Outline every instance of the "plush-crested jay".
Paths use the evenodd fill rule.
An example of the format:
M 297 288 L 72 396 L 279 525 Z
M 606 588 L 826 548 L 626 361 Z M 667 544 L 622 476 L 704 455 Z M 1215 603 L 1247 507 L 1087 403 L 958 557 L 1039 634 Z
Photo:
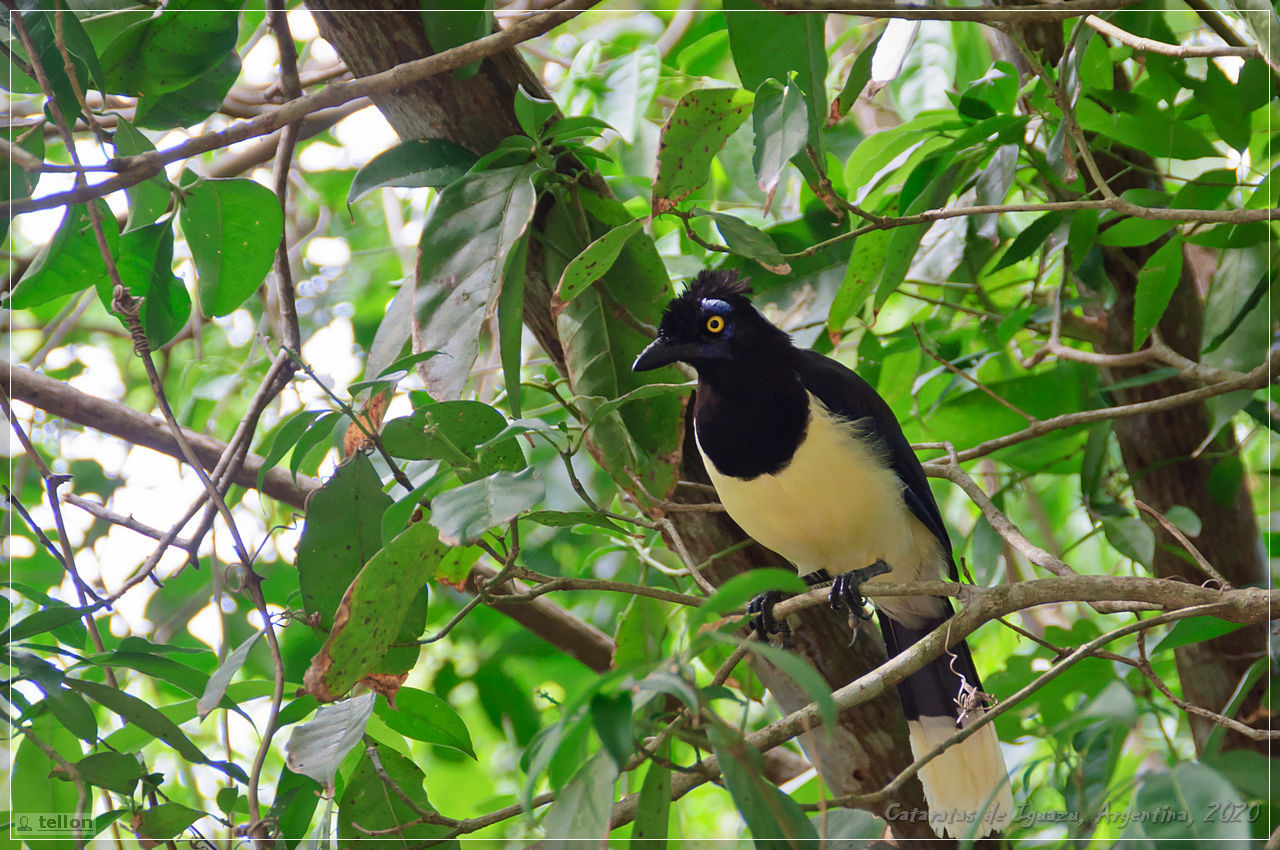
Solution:
M 657 339 L 640 354 L 633 367 L 637 372 L 683 360 L 699 374 L 694 413 L 695 439 L 719 498 L 731 518 L 758 542 L 789 560 L 810 582 L 832 576 L 832 605 L 848 604 L 851 616 L 862 616 L 861 585 L 873 596 L 875 581 L 956 580 L 957 572 L 946 530 L 922 468 L 886 402 L 856 373 L 817 352 L 795 348 L 788 336 L 761 315 L 746 296 L 746 284 L 732 271 L 703 271 L 664 311 Z M 992 723 L 928 763 L 919 773 L 937 834 L 967 835 L 979 820 L 978 836 L 1004 827 L 1013 813 L 1006 768 Z M 980 682 L 967 646 L 963 642 L 899 684 L 914 755 L 919 757 L 983 714 Z M 920 596 L 876 599 L 881 630 L 890 656 L 904 651 L 953 614 L 948 598 Z M 779 596 L 772 594 L 753 603 L 761 632 L 775 629 L 770 609 Z

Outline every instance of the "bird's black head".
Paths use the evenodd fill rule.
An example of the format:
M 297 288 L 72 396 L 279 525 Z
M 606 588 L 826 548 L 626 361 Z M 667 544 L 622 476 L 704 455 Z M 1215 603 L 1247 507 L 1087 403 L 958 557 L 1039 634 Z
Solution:
M 668 304 L 661 320 L 657 339 L 640 354 L 633 365 L 633 371 L 644 371 L 679 361 L 689 363 L 702 373 L 730 363 L 763 362 L 786 363 L 794 350 L 788 336 L 761 315 L 746 296 L 749 291 L 747 283 L 732 270 L 701 271 L 683 293 Z

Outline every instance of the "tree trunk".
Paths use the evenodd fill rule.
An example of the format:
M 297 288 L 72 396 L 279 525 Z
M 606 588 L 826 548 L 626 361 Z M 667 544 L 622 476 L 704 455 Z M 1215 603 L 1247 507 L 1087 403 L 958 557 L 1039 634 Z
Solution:
M 517 86 L 523 84 L 531 94 L 547 96 L 533 72 L 514 50 L 484 60 L 479 73 L 463 82 L 446 73 L 395 91 L 373 95 L 373 100 L 402 139 L 445 138 L 483 155 L 503 138 L 519 133 L 512 106 Z M 845 713 L 831 736 L 819 731 L 803 737 L 802 744 L 830 789 L 837 794 L 873 791 L 883 786 L 911 762 L 903 716 L 896 695 L 888 695 Z M 360 12 L 362 5 L 352 0 L 307 0 L 322 36 L 329 41 L 355 75 L 367 75 L 431 53 L 415 4 L 399 0 L 384 3 L 382 12 Z M 849 628 L 829 612 L 814 607 L 805 612 L 794 640 L 794 651 L 807 657 L 835 689 L 871 670 L 886 658 L 879 636 L 867 631 L 851 652 Z M 536 239 L 531 245 L 524 304 L 525 322 L 553 361 L 564 372 L 563 354 L 551 309 L 551 289 L 541 272 Z M 743 532 L 725 517 L 715 514 L 681 512 L 672 518 L 695 559 L 705 559 L 744 539 Z M 717 559 L 707 571 L 716 584 L 755 566 L 780 566 L 779 559 L 757 546 Z M 784 712 L 809 703 L 807 693 L 767 664 L 754 667 Z M 927 810 L 920 785 L 914 779 L 891 801 L 906 812 Z M 926 822 L 894 821 L 894 830 L 902 839 L 934 838 Z M 682 478 L 707 481 L 696 452 L 686 450 Z M 591 188 L 608 193 L 601 182 Z
M 1224 428 L 1199 456 L 1191 456 L 1209 434 L 1212 418 L 1204 402 L 1116 420 L 1115 430 L 1135 496 L 1161 513 L 1178 504 L 1192 509 L 1203 523 L 1201 533 L 1193 542 L 1206 559 L 1234 587 L 1265 584 L 1265 575 L 1254 512 L 1246 485 L 1242 480 L 1228 504 L 1217 501 L 1207 485 L 1214 464 L 1239 450 L 1230 427 Z M 1266 653 L 1266 632 L 1263 624 L 1247 626 L 1220 637 L 1174 650 L 1184 699 L 1214 712 L 1222 712 L 1247 671 Z M 1115 303 L 1105 311 L 1104 352 L 1120 354 L 1133 351 L 1134 303 L 1139 270 L 1160 243 L 1128 248 L 1103 246 L 1104 265 L 1115 290 Z M 1200 359 L 1202 308 L 1190 262 L 1184 262 L 1181 277 L 1157 330 L 1170 347 L 1190 360 Z M 1155 162 L 1144 152 L 1125 149 L 1098 156 L 1098 165 L 1116 193 L 1146 185 L 1138 175 L 1155 173 Z M 1208 579 L 1169 533 L 1158 526 L 1153 571 L 1157 577 L 1182 579 L 1200 585 Z M 1167 396 L 1193 388 L 1186 380 L 1176 378 L 1112 392 L 1114 404 L 1129 404 Z M 1256 682 L 1235 716 L 1245 722 L 1261 708 L 1265 678 Z M 1209 720 L 1191 715 L 1189 721 L 1198 754 L 1215 725 Z M 1266 754 L 1267 744 L 1227 730 L 1223 748 L 1251 748 Z M 1146 366 L 1108 369 L 1111 381 L 1120 381 L 1150 371 Z

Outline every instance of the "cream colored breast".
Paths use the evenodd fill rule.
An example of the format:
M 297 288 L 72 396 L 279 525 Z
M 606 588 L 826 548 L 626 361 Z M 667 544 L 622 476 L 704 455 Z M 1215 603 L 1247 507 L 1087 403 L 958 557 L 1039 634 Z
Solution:
M 833 574 L 865 567 L 882 557 L 894 572 L 881 580 L 909 580 L 917 578 L 938 578 L 943 567 L 941 549 L 931 533 L 909 512 L 903 497 L 903 484 L 874 445 L 852 424 L 833 415 L 810 393 L 810 419 L 806 436 L 790 463 L 778 473 L 744 480 L 723 475 L 702 451 L 707 470 L 729 515 L 755 540 L 791 561 L 802 576 L 822 568 Z

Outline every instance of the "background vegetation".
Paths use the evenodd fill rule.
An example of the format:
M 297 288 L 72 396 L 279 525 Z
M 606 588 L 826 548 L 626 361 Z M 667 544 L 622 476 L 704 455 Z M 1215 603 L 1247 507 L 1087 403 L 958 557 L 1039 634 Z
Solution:
M 59 815 L 55 845 L 97 841 L 338 844 L 377 836 L 416 846 L 457 837 L 738 839 L 879 838 L 888 824 L 905 844 L 933 833 L 902 813 L 924 808 L 892 683 L 969 634 L 1021 805 L 1007 836 L 1047 842 L 1268 837 L 1276 816 L 1269 783 L 1272 575 L 1280 541 L 1267 529 L 1277 421 L 1269 282 L 1275 268 L 1277 19 L 1269 5 L 1240 0 L 1035 6 L 906 8 L 871 0 L 592 7 L 590 0 L 445 13 L 402 2 L 366 13 L 332 0 L 199 12 L 201 4 L 7 2 L 6 309 L 12 359 L 0 379 L 11 434 L 6 472 L 5 717 L 14 754 L 8 829 L 20 839 L 35 815 Z M 797 340 L 852 365 L 883 394 L 922 453 L 966 570 L 966 585 L 887 587 L 959 595 L 964 612 L 942 633 L 887 664 L 874 629 L 857 640 L 810 596 L 785 603 L 797 616 L 794 651 L 741 642 L 742 604 L 764 587 L 800 588 L 718 511 L 682 424 L 689 376 L 628 371 L 677 282 L 710 265 L 749 275 L 761 306 Z

